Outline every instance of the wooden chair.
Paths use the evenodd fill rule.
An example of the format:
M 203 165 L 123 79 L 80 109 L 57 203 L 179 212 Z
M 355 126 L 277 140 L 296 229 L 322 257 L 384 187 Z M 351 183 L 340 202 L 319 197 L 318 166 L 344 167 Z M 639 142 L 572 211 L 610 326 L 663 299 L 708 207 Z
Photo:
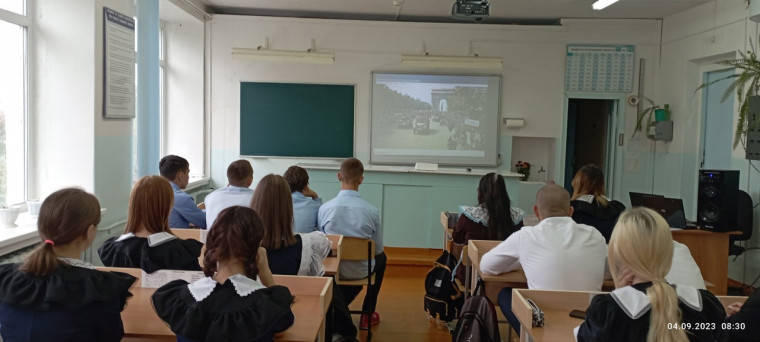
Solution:
M 367 277 L 361 279 L 343 280 L 336 276 L 335 281 L 337 285 L 357 286 L 372 286 L 375 282 L 375 275 L 372 271 L 372 262 L 375 256 L 375 242 L 371 239 L 366 239 L 344 236 L 340 248 L 339 253 L 341 262 L 348 261 L 367 261 L 368 266 L 367 271 Z M 371 334 L 372 323 L 371 325 L 372 312 L 365 312 L 362 310 L 351 310 L 351 314 L 362 314 L 367 315 L 369 322 L 367 333 L 367 341 L 371 341 L 372 332 Z

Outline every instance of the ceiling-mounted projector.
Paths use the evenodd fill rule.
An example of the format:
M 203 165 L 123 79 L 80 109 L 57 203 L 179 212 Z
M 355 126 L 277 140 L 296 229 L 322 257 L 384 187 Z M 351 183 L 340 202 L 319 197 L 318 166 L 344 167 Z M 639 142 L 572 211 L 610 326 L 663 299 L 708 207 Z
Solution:
M 453 5 L 451 14 L 453 19 L 481 21 L 490 15 L 490 6 L 487 0 L 479 0 L 475 1 L 471 0 L 458 0 Z

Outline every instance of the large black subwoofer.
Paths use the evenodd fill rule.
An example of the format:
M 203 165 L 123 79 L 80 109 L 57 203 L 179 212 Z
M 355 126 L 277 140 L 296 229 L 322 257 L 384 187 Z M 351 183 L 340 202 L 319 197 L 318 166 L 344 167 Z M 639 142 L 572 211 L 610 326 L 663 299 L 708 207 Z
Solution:
M 698 206 L 697 217 L 698 225 L 703 229 L 721 232 L 736 230 L 737 218 L 737 194 L 739 182 L 739 171 L 731 170 L 700 170 L 699 174 L 698 197 Z

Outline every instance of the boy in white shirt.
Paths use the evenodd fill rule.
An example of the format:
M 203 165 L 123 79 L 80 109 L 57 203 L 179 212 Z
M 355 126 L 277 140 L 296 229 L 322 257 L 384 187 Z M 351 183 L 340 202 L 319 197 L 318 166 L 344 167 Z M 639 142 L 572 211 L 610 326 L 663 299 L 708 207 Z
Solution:
M 600 291 L 603 283 L 606 253 L 607 249 L 604 237 L 593 227 L 574 222 L 571 217 L 573 209 L 570 205 L 570 194 L 562 187 L 552 184 L 542 187 L 537 194 L 534 212 L 541 222 L 531 227 L 524 227 L 511 235 L 504 241 L 485 254 L 480 261 L 480 270 L 485 274 L 500 274 L 518 269 L 522 266 L 530 289 L 594 291 Z M 499 293 L 498 301 L 502 311 L 514 329 L 519 333 L 519 322 L 511 311 L 511 288 L 505 288 Z

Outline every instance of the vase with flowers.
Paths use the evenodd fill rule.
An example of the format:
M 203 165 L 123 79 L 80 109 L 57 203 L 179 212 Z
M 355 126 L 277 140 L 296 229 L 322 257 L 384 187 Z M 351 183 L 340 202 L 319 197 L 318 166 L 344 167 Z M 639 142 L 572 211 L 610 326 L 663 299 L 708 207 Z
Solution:
M 529 162 L 525 162 L 519 161 L 515 164 L 516 172 L 522 174 L 521 181 L 526 181 L 529 179 L 530 175 L 531 167 L 532 166 Z

